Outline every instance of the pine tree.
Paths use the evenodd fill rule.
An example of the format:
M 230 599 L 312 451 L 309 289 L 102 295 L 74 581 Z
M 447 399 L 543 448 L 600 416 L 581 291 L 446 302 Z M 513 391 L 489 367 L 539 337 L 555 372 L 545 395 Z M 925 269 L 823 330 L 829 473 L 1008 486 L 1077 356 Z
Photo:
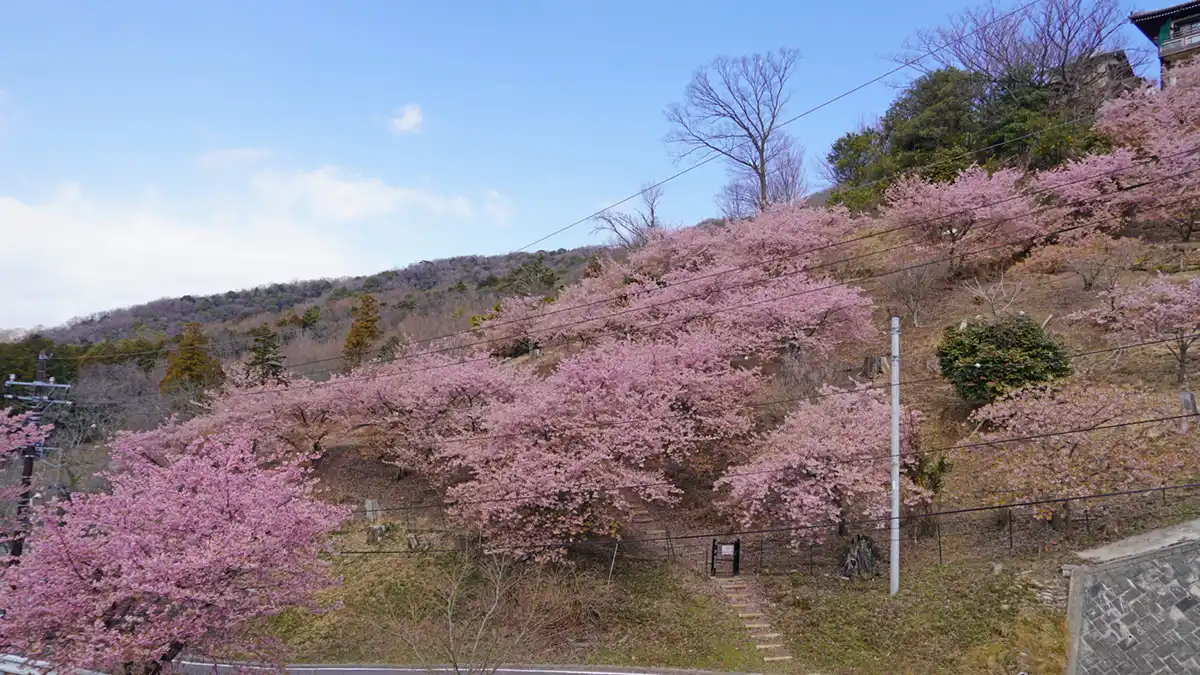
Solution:
M 378 304 L 375 298 L 369 294 L 365 294 L 360 297 L 358 306 L 353 311 L 355 318 L 344 343 L 343 358 L 347 370 L 353 369 L 363 364 L 370 354 L 373 344 L 382 337 L 382 332 L 378 325 L 380 319 Z
M 193 322 L 186 324 L 178 340 L 178 348 L 168 354 L 166 371 L 159 388 L 168 393 L 184 391 L 200 397 L 204 391 L 221 387 L 225 378 L 220 362 L 209 354 L 207 338 L 204 334 L 200 323 Z
M 245 377 L 252 383 L 257 385 L 276 384 L 287 384 L 280 346 L 279 335 L 271 329 L 269 325 L 265 323 L 249 332 L 254 338 L 254 342 L 244 366 Z

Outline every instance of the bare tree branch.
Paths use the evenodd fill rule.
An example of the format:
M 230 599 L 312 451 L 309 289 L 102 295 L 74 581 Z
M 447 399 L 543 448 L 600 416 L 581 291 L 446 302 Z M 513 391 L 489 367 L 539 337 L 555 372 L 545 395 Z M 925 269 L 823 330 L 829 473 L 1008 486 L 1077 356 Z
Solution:
M 1016 12 L 994 0 L 986 4 L 961 11 L 936 28 L 919 30 L 905 45 L 906 50 L 894 59 L 904 64 L 925 53 L 928 61 L 940 67 L 954 67 L 981 73 L 994 82 L 1016 77 L 1039 84 L 1061 86 L 1069 96 L 1082 93 L 1092 84 L 1110 75 L 1096 61 L 1097 56 L 1125 50 L 1128 44 L 1120 31 L 1127 19 L 1118 0 L 1044 0 Z
M 800 53 L 789 48 L 770 52 L 732 59 L 723 57 L 716 59 L 707 67 L 697 70 L 686 89 L 683 103 L 670 105 L 664 113 L 673 128 L 665 139 L 674 149 L 678 161 L 694 153 L 721 155 L 730 163 L 731 169 L 742 181 L 755 186 L 757 211 L 769 205 L 769 178 L 772 152 L 777 152 L 780 145 L 773 142 L 790 96 L 788 85 Z
M 661 185 L 645 184 L 641 193 L 643 207 L 632 213 L 605 211 L 594 218 L 596 224 L 592 233 L 607 233 L 612 237 L 616 245 L 623 248 L 634 249 L 644 245 L 652 232 L 663 227 L 658 211 L 663 191 Z
M 766 205 L 798 203 L 809 192 L 804 160 L 805 148 L 781 130 L 773 136 L 767 154 L 767 192 Z M 736 220 L 752 216 L 763 208 L 757 175 L 738 165 L 730 166 L 730 178 L 716 199 L 725 219 Z

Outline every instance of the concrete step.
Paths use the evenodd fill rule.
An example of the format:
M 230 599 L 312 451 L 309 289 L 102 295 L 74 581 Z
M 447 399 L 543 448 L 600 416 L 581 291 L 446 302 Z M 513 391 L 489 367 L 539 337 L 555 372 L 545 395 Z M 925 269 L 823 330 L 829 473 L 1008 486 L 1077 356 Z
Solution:
M 763 650 L 775 649 L 782 648 L 784 645 L 777 643 L 773 643 L 769 644 L 756 644 L 756 649 Z
M 655 522 L 654 518 L 648 515 L 642 515 L 638 516 L 634 516 L 631 521 L 638 524 Z
M 740 609 L 747 608 L 751 607 L 751 604 L 747 602 L 742 602 L 738 603 L 729 603 L 731 607 Z
M 761 618 L 765 615 L 760 612 L 738 612 L 738 618 L 747 619 Z
M 750 637 L 755 640 L 770 640 L 777 639 L 781 637 L 781 633 L 763 633 L 759 634 L 752 634 Z
M 779 656 L 764 656 L 763 659 L 764 662 L 772 662 L 789 661 L 794 658 L 790 655 L 783 655 Z
M 744 623 L 745 627 L 750 630 L 757 630 L 768 629 L 772 626 L 768 623 L 762 622 L 755 622 L 753 623 Z

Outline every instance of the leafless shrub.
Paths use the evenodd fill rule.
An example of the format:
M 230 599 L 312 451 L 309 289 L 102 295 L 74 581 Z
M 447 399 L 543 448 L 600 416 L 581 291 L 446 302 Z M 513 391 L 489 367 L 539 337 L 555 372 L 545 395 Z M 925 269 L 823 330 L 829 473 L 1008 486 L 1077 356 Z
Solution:
M 987 283 L 975 278 L 962 284 L 971 295 L 974 303 L 987 306 L 993 317 L 998 317 L 1006 311 L 1023 297 L 1025 289 L 1022 282 L 1007 282 L 1005 273 L 1001 272 L 997 281 L 991 283 Z
M 419 580 L 406 614 L 387 617 L 422 664 L 450 667 L 458 675 L 491 675 L 505 662 L 511 662 L 514 654 L 536 652 L 536 641 L 544 638 L 548 628 L 563 620 L 569 612 L 560 598 L 555 598 L 545 571 L 540 568 L 523 566 L 504 558 L 465 552 L 452 555 L 427 568 Z
M 879 278 L 879 283 L 893 299 L 903 307 L 906 315 L 913 327 L 919 327 L 922 313 L 929 299 L 944 283 L 949 273 L 949 261 L 936 258 L 934 253 L 925 249 L 904 249 L 889 258 L 886 268 L 897 270 Z

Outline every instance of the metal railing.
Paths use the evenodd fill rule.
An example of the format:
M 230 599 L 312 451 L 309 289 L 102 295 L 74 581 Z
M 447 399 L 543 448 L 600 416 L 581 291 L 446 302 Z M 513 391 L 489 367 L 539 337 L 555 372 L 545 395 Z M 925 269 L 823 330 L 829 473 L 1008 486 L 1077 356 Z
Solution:
M 1160 47 L 1160 54 L 1164 55 L 1176 52 L 1190 48 L 1194 46 L 1200 46 L 1200 23 L 1192 23 L 1181 27 L 1172 32 L 1171 37 L 1163 41 Z

